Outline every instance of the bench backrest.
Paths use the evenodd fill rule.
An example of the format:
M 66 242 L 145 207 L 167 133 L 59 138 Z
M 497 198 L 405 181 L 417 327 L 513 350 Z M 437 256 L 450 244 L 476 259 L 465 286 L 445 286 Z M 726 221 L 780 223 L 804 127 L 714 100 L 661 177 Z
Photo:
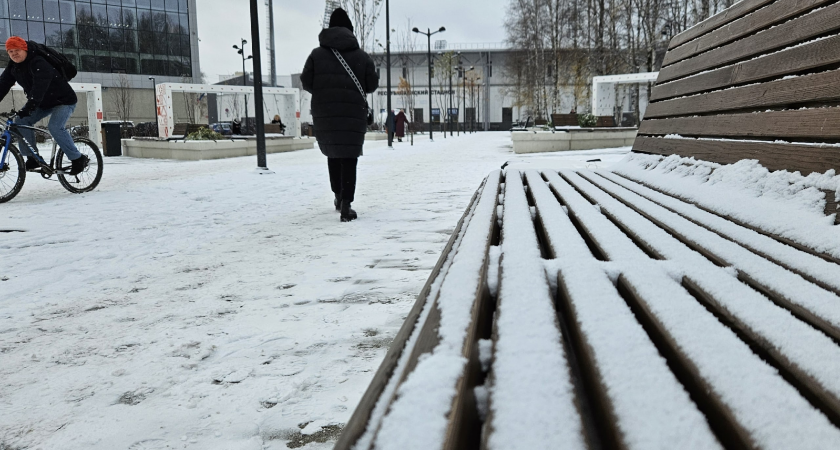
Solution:
M 733 163 L 743 159 L 756 159 L 769 170 L 800 171 L 803 175 L 840 169 L 840 88 L 840 4 L 824 0 L 744 0 L 671 39 L 633 150 L 639 152 L 668 155 L 674 154 L 725 164 Z

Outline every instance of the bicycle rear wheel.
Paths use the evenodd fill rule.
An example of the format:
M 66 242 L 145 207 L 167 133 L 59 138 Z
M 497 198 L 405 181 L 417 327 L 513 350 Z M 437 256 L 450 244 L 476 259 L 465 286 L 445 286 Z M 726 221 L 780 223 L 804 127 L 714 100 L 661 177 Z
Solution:
M 72 175 L 62 173 L 70 170 L 71 162 L 62 149 L 57 152 L 55 165 L 58 178 L 64 188 L 73 193 L 82 193 L 91 191 L 98 185 L 101 179 L 103 171 L 103 161 L 101 153 L 96 145 L 90 139 L 79 137 L 75 137 L 73 141 L 80 152 L 89 159 L 88 165 L 80 174 Z
M 18 150 L 12 145 L 10 145 L 8 154 L 5 162 L 0 169 L 0 203 L 7 202 L 16 196 L 21 190 L 25 180 L 26 174 L 24 159 Z

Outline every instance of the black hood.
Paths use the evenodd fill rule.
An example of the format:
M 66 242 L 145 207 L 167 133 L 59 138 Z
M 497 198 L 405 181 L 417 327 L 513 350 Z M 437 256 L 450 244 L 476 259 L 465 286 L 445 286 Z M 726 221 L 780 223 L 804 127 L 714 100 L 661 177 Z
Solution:
M 359 44 L 354 34 L 349 29 L 342 27 L 335 27 L 322 30 L 319 36 L 319 42 L 322 47 L 334 48 L 340 51 L 356 50 L 360 48 Z

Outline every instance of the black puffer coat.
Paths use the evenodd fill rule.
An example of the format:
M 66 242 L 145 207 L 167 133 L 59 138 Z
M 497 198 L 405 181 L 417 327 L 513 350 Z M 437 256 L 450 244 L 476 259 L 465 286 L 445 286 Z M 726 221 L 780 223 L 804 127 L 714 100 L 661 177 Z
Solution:
M 367 129 L 365 100 L 350 76 L 333 53 L 331 47 L 337 49 L 353 71 L 366 93 L 372 93 L 377 89 L 379 81 L 373 61 L 367 53 L 360 49 L 358 42 L 350 30 L 343 27 L 332 27 L 322 31 L 319 36 L 320 47 L 313 50 L 306 62 L 301 77 L 301 82 L 304 89 L 312 94 L 311 106 L 316 136 L 320 148 L 323 154 L 331 158 L 353 158 L 361 155 L 364 142 L 364 136 Z
M 19 64 L 11 61 L 0 77 L 0 98 L 4 98 L 16 81 L 21 86 L 27 95 L 28 101 L 24 108 L 32 110 L 39 107 L 45 109 L 51 108 L 60 105 L 71 105 L 77 103 L 77 97 L 71 86 L 64 79 L 59 72 L 42 57 L 37 55 L 33 52 L 29 51 L 25 60 Z

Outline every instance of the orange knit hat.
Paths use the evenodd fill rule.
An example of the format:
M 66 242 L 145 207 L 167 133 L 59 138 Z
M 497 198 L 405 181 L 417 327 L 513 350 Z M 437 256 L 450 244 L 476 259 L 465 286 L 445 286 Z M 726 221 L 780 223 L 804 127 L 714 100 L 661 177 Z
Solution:
M 11 36 L 13 37 L 8 38 L 5 44 L 7 50 L 17 49 L 26 51 L 28 50 L 28 46 L 26 41 L 20 37 L 16 36 Z

